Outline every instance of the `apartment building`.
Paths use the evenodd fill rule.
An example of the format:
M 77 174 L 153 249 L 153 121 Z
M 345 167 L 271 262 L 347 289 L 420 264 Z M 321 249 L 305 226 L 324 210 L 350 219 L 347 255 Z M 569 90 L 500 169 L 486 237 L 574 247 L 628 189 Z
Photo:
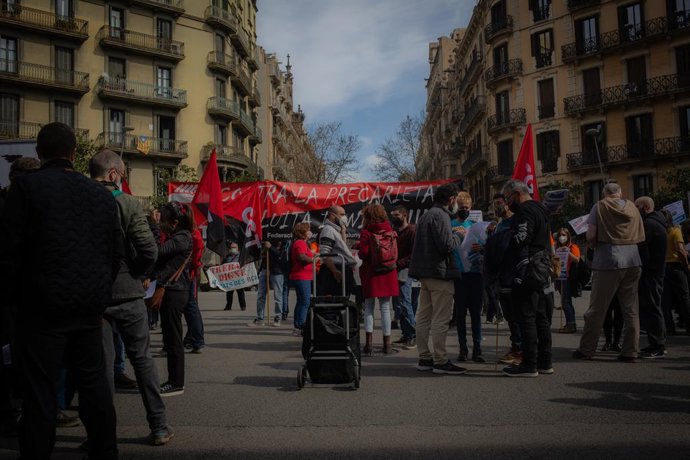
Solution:
M 456 49 L 456 95 L 462 115 L 458 128 L 465 144 L 460 171 L 467 187 L 477 198 L 486 200 L 511 175 L 527 122 L 533 125 L 536 149 L 536 172 L 540 185 L 561 179 L 584 186 L 586 205 L 599 199 L 604 179 L 610 178 L 619 182 L 628 198 L 653 193 L 662 183 L 662 173 L 671 168 L 690 166 L 690 17 L 690 1 L 614 0 L 571 0 L 560 2 L 548 0 L 478 0 L 463 39 Z M 481 137 L 466 127 L 475 117 L 479 120 Z
M 260 56 L 261 64 L 259 72 L 259 79 L 262 94 L 266 95 L 266 101 L 259 111 L 259 125 L 265 134 L 267 139 L 259 148 L 260 165 L 267 171 L 266 177 L 281 181 L 295 181 L 299 179 L 297 158 L 307 158 L 308 146 L 307 136 L 304 126 L 305 116 L 298 104 L 295 111 L 293 95 L 293 76 L 289 53 L 285 70 L 281 69 L 281 63 L 275 54 L 268 54 L 260 47 Z
M 256 0 L 25 0 L 1 0 L 0 6 L 0 143 L 7 144 L 34 139 L 41 126 L 52 121 L 66 122 L 84 136 L 123 154 L 129 172 L 130 186 L 135 195 L 147 197 L 154 193 L 165 169 L 172 170 L 179 164 L 189 165 L 201 171 L 212 150 L 216 148 L 221 179 L 227 180 L 238 175 L 263 176 L 257 163 L 258 145 L 264 140 L 256 122 L 256 110 L 261 104 L 257 81 L 259 61 L 256 39 Z

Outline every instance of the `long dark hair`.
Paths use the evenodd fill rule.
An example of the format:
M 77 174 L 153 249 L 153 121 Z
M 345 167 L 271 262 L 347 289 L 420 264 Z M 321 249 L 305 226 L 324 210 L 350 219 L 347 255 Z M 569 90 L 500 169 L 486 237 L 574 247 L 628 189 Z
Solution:
M 173 221 L 177 219 L 178 223 L 177 230 L 184 230 L 193 231 L 196 227 L 193 212 L 190 206 L 176 201 L 172 201 L 163 205 L 160 209 L 161 217 L 165 216 L 166 220 Z

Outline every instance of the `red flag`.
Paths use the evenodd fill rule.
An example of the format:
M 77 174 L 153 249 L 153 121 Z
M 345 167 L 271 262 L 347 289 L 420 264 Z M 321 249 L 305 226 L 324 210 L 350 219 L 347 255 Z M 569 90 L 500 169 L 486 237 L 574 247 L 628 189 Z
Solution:
M 227 248 L 225 236 L 225 222 L 223 208 L 221 185 L 218 172 L 215 149 L 214 149 L 206 166 L 196 192 L 192 200 L 193 205 L 198 224 L 207 223 L 206 240 L 206 244 L 209 249 L 215 252 L 224 258 L 227 253 Z
M 127 194 L 132 195 L 131 189 L 130 189 L 128 184 L 126 180 L 124 179 L 122 179 L 121 186 L 121 190 L 122 192 Z
M 512 177 L 514 179 L 523 181 L 529 187 L 533 199 L 540 200 L 537 182 L 535 175 L 536 173 L 534 155 L 534 146 L 532 138 L 532 133 L 531 124 L 528 124 L 526 131 L 520 150 Z

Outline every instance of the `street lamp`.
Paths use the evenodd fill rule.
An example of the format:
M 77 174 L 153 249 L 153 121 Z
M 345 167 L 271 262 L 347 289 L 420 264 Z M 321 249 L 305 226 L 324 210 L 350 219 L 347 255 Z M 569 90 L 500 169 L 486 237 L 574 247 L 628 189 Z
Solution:
M 607 181 L 606 180 L 598 146 L 598 139 L 601 132 L 600 128 L 591 128 L 587 130 L 586 129 L 585 134 L 593 137 L 594 140 L 598 163 L 601 175 L 602 175 L 602 180 L 605 186 Z

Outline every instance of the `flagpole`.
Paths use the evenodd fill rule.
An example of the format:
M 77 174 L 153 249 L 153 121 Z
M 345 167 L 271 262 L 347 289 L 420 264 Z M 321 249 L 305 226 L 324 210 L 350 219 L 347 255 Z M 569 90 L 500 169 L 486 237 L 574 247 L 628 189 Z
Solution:
M 269 314 L 271 302 L 270 275 L 270 250 L 268 247 L 266 250 L 266 299 L 265 312 L 266 326 L 270 328 L 270 323 Z

